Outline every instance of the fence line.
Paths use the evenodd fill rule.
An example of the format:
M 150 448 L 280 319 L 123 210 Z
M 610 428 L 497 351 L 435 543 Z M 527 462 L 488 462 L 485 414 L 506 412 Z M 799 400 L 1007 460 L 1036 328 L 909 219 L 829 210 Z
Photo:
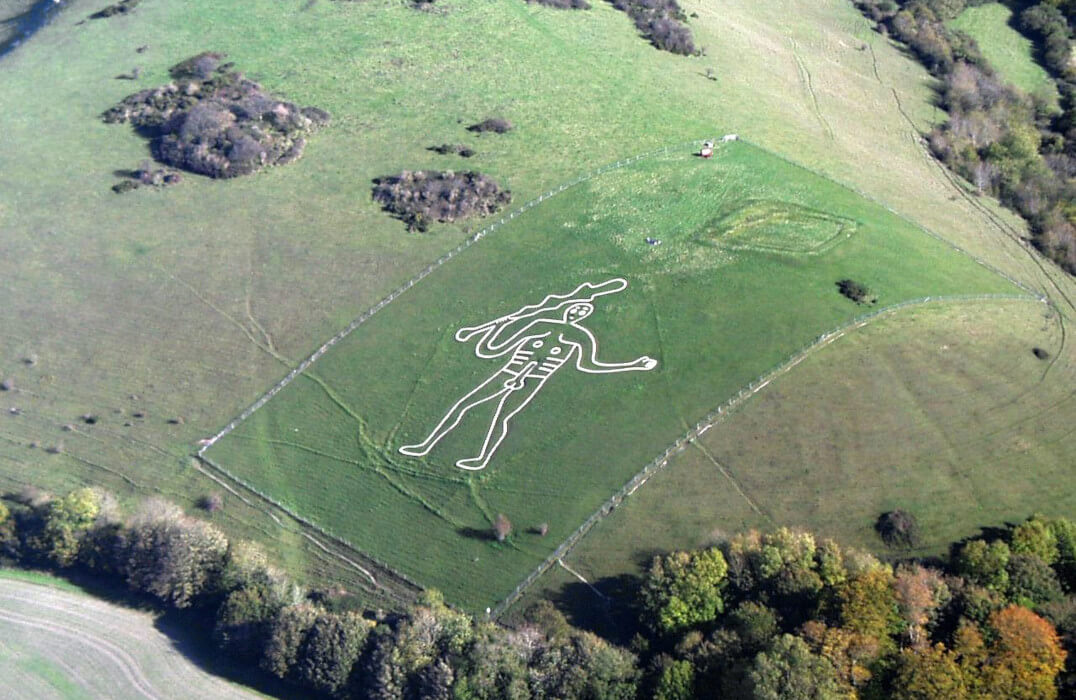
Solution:
M 814 351 L 837 340 L 850 330 L 860 328 L 882 315 L 891 314 L 908 307 L 936 303 L 994 300 L 1015 300 L 1048 303 L 1045 299 L 1036 295 L 996 294 L 929 296 L 905 301 L 864 314 L 819 335 L 816 339 L 793 354 L 788 358 L 743 387 L 735 394 L 705 416 L 636 474 L 593 513 L 544 560 L 503 600 L 491 611 L 491 617 L 497 618 L 516 602 L 530 586 L 548 570 L 569 553 L 588 532 L 642 486 L 652 476 L 667 465 L 672 457 L 682 452 L 699 437 L 781 374 L 792 369 Z
M 221 465 L 202 455 L 198 455 L 198 459 L 208 466 L 282 511 L 296 521 L 332 541 L 342 545 L 359 554 L 379 569 L 389 573 L 392 577 L 404 582 L 416 591 L 423 591 L 425 587 L 412 580 L 392 567 L 388 566 L 371 556 L 364 550 L 357 547 L 346 539 L 332 533 L 298 513 L 288 506 L 233 474 Z M 404 602 L 408 602 L 404 597 L 376 579 L 369 571 L 357 564 L 353 564 L 372 582 L 374 586 L 385 591 L 391 596 Z

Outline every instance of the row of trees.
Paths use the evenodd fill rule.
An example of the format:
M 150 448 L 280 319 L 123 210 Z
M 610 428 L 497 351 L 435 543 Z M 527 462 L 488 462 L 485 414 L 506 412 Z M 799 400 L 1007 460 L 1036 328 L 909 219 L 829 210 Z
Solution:
M 947 569 L 911 561 L 891 567 L 868 554 L 791 529 L 739 534 L 716 547 L 656 557 L 637 591 L 638 632 L 631 652 L 571 626 L 548 601 L 534 606 L 515 630 L 450 609 L 436 591 L 427 591 L 409 610 L 385 615 L 349 610 L 323 595 L 309 595 L 274 567 L 255 544 L 229 541 L 217 528 L 157 499 L 147 500 L 131 517 L 123 517 L 113 497 L 99 489 L 79 489 L 58 498 L 35 492 L 0 504 L 0 550 L 5 558 L 121 579 L 166 607 L 185 608 L 211 631 L 216 644 L 230 656 L 322 697 L 394 699 L 679 698 L 1055 698 L 1076 674 L 1063 668 L 1076 632 L 1076 524 L 1066 519 L 1035 517 L 990 539 L 974 539 L 956 547 Z
M 1072 16 L 1071 2 L 1049 0 L 1025 9 L 1020 16 L 1021 29 L 1039 40 L 1044 60 L 1056 76 L 1062 99 L 1059 111 L 1046 95 L 1027 95 L 1002 80 L 982 55 L 972 38 L 944 24 L 969 5 L 981 5 L 986 0 L 856 0 L 857 7 L 877 22 L 881 30 L 909 46 L 913 52 L 941 82 L 940 97 L 950 119 L 929 134 L 931 149 L 947 166 L 974 184 L 980 192 L 996 196 L 1028 220 L 1036 246 L 1072 274 L 1076 274 L 1076 131 L 1076 69 L 1071 65 L 1072 33 L 1067 18 Z
M 164 608 L 186 609 L 193 619 L 202 621 L 220 649 L 238 661 L 253 665 L 286 682 L 322 697 L 390 699 L 612 698 L 635 698 L 640 669 L 635 655 L 586 632 L 573 628 L 549 604 L 532 610 L 531 621 L 514 630 L 449 609 L 436 591 L 428 591 L 408 611 L 394 614 L 366 613 L 346 609 L 330 596 L 307 593 L 271 564 L 262 550 L 249 542 L 230 542 L 216 526 L 186 515 L 173 505 L 154 498 L 144 502 L 132 516 L 124 517 L 110 493 L 85 487 L 56 498 L 34 490 L 0 503 L 0 554 L 5 559 L 63 570 L 75 569 L 126 583 L 132 590 L 152 597 Z

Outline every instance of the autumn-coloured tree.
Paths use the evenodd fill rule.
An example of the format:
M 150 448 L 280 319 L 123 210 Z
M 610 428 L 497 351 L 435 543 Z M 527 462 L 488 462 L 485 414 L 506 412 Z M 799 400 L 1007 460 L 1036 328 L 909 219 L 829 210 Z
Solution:
M 882 645 L 878 639 L 870 636 L 839 627 L 830 627 L 819 621 L 810 621 L 804 625 L 801 631 L 802 636 L 814 652 L 833 663 L 838 680 L 850 690 L 862 687 L 872 679 L 870 667 L 882 654 Z
M 896 572 L 893 585 L 900 615 L 904 624 L 902 636 L 912 647 L 920 648 L 927 645 L 929 641 L 927 626 L 932 620 L 938 608 L 949 600 L 951 596 L 948 588 L 939 572 L 917 565 L 899 567 Z
M 990 660 L 985 671 L 992 692 L 1012 700 L 1053 700 L 1058 694 L 1056 678 L 1064 666 L 1066 654 L 1053 627 L 1045 620 L 1026 608 L 1013 605 L 991 615 L 989 623 L 995 638 L 990 647 Z
M 890 697 L 894 700 L 935 700 L 942 697 L 948 700 L 961 700 L 969 696 L 961 668 L 957 662 L 955 654 L 946 650 L 941 643 L 916 649 L 906 649 L 899 652 L 895 671 L 893 676 Z
M 893 575 L 883 568 L 863 573 L 850 579 L 836 588 L 835 606 L 842 628 L 876 639 L 884 648 L 893 646 L 889 635 L 900 631 L 901 623 L 896 596 L 893 586 Z

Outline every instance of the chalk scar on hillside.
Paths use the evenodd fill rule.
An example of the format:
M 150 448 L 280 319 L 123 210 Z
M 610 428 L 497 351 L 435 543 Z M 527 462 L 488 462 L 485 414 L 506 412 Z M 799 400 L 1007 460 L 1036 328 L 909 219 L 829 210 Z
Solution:
M 553 376 L 571 360 L 576 370 L 590 375 L 653 370 L 658 361 L 645 355 L 627 362 L 609 363 L 597 360 L 598 343 L 592 331 L 582 325 L 582 321 L 594 312 L 594 301 L 599 297 L 622 292 L 629 285 L 623 278 L 613 278 L 600 283 L 584 282 L 567 294 L 550 294 L 541 301 L 479 325 L 461 328 L 455 334 L 455 341 L 465 343 L 477 338 L 475 355 L 481 359 L 508 358 L 496 371 L 453 404 L 423 441 L 398 448 L 401 454 L 416 457 L 426 456 L 447 435 L 455 429 L 472 409 L 487 403 L 494 404 L 493 414 L 477 456 L 455 460 L 455 467 L 476 472 L 486 467 L 509 432 L 511 420 L 525 408 Z

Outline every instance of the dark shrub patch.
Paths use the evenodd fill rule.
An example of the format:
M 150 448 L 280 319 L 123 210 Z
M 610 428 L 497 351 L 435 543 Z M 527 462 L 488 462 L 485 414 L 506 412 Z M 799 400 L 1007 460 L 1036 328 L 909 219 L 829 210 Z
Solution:
M 865 285 L 850 279 L 842 279 L 836 283 L 841 294 L 851 300 L 857 303 L 866 303 L 870 294 L 870 290 Z
M 426 149 L 444 155 L 448 155 L 455 154 L 468 159 L 476 154 L 474 150 L 462 144 L 442 144 L 438 146 L 432 146 Z
M 14 382 L 9 378 L 5 378 L 7 379 L 0 380 L 0 391 L 10 391 L 14 389 Z
M 112 191 L 118 194 L 122 194 L 139 188 L 139 184 L 135 181 L 127 179 L 117 183 L 112 186 Z
M 269 166 L 287 163 L 300 157 L 309 134 L 329 121 L 329 113 L 314 107 L 301 108 L 269 96 L 259 84 L 246 79 L 229 64 L 222 64 L 223 54 L 206 52 L 184 61 L 171 68 L 173 83 L 135 93 L 104 113 L 102 118 L 109 123 L 130 122 L 152 140 L 151 147 L 156 160 L 174 167 L 210 176 L 223 178 L 249 174 Z M 145 184 L 171 184 L 176 179 L 163 170 L 158 181 Z M 158 174 L 150 173 L 151 180 L 158 180 Z
M 131 12 L 142 0 L 121 0 L 120 2 L 108 6 L 97 12 L 90 15 L 90 19 L 99 19 L 111 17 L 118 14 L 125 14 Z
M 558 9 L 573 9 L 586 10 L 591 8 L 590 4 L 584 0 L 527 0 L 528 3 L 534 3 Z
M 223 498 L 220 493 L 214 492 L 203 496 L 199 499 L 197 505 L 202 509 L 211 513 L 219 511 L 223 508 Z
M 1050 357 L 1050 353 L 1046 350 L 1039 347 L 1035 347 L 1031 350 L 1035 357 L 1041 360 L 1045 360 Z
M 447 222 L 474 216 L 486 216 L 496 211 L 511 201 L 511 194 L 485 175 L 475 172 L 404 171 L 398 175 L 376 179 L 372 194 L 375 201 L 379 202 L 385 209 L 407 223 L 410 230 L 425 231 L 432 220 Z
M 902 510 L 898 509 L 881 514 L 876 522 L 875 528 L 887 546 L 897 548 L 912 548 L 918 546 L 920 539 L 918 524 L 914 516 Z
M 492 118 L 488 118 L 483 121 L 467 127 L 467 130 L 476 133 L 481 133 L 490 132 L 500 134 L 506 133 L 514 128 L 512 124 L 508 120 L 497 117 Z
M 686 17 L 676 0 L 610 0 L 613 6 L 629 15 L 637 28 L 656 48 L 676 54 L 689 55 L 696 53 L 691 31 L 684 23 Z

